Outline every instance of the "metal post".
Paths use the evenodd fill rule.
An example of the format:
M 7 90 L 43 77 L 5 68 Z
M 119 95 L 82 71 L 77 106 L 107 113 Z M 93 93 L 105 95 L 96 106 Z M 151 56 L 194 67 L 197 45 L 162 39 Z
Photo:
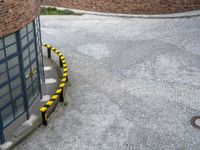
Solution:
M 60 66 L 62 69 L 63 65 L 62 60 L 59 58 Z
M 0 113 L 0 140 L 1 144 L 5 143 L 5 137 L 3 131 L 3 121 Z
M 42 124 L 45 126 L 47 126 L 47 107 L 44 107 L 40 108 L 40 110 L 42 113 Z
M 40 43 L 40 47 L 42 58 L 41 57 L 42 61 L 42 65 L 43 69 L 42 68 L 43 74 L 43 82 L 45 82 L 45 78 L 44 65 L 43 55 L 42 44 L 41 30 L 40 16 L 38 16 L 39 29 Z
M 51 58 L 51 48 L 47 48 L 48 58 Z
M 26 113 L 27 121 L 30 117 L 30 115 L 28 103 L 28 96 L 26 86 L 26 81 L 24 73 L 25 74 L 24 66 L 23 68 L 24 64 L 23 57 L 23 51 L 21 43 L 21 38 L 20 38 L 21 36 L 19 30 L 16 34 L 17 38 L 16 41 L 17 39 L 17 44 L 19 56 L 20 63 L 19 67 L 20 65 L 20 72 L 22 73 L 21 78 L 22 84 L 22 88 L 24 92 L 23 91 L 24 102 L 24 106 Z
M 36 59 L 37 69 L 39 81 L 38 80 L 39 84 L 40 98 L 42 98 L 42 94 L 43 95 L 42 93 L 41 80 L 41 74 L 40 70 L 41 72 L 40 67 L 42 66 L 39 66 L 39 60 L 37 56 L 38 56 L 38 48 L 36 39 L 37 37 L 35 24 L 35 20 L 33 23 L 33 28 L 34 32 L 33 30 L 34 34 L 34 40 L 35 46 L 36 50 L 35 48 L 36 55 Z M 31 69 L 33 69 L 32 66 Z
M 47 107 L 42 107 L 40 110 L 42 114 L 42 124 L 45 126 L 47 126 L 47 115 L 46 110 L 47 112 Z
M 63 89 L 62 90 L 60 94 L 60 102 L 64 102 Z
M 68 75 L 66 78 L 66 82 L 69 82 Z
M 0 135 L 1 144 L 5 143 L 5 137 L 3 133 L 3 131 Z
M 47 115 L 45 110 L 43 113 L 42 111 L 42 122 L 44 126 L 47 126 L 48 125 L 47 120 Z
M 62 86 L 61 88 L 57 89 L 57 90 L 55 94 L 55 98 L 53 97 L 55 99 L 57 99 L 58 96 L 60 96 L 60 102 L 64 102 L 63 88 Z

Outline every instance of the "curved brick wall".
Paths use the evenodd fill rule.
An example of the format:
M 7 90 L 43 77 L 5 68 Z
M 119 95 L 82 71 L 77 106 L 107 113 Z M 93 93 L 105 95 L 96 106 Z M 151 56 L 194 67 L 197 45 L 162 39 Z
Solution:
M 17 31 L 23 27 L 28 24 L 39 14 L 40 8 L 40 0 L 0 0 L 0 37 L 2 37 L 8 35 Z
M 47 5 L 63 7 L 72 8 L 77 9 L 94 11 L 103 12 L 125 13 L 132 14 L 162 14 L 179 12 L 200 9 L 200 0 L 43 0 L 43 5 Z

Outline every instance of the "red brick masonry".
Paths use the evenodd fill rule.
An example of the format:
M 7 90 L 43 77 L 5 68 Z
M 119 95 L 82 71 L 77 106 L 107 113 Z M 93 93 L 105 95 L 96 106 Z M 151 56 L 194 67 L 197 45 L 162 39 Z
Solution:
M 22 28 L 33 20 L 39 14 L 40 8 L 40 0 L 0 0 L 0 37 L 11 34 Z
M 46 5 L 64 7 L 77 9 L 94 11 L 103 12 L 125 13 L 130 14 L 162 14 L 179 12 L 200 9 L 200 0 L 43 0 L 43 4 Z

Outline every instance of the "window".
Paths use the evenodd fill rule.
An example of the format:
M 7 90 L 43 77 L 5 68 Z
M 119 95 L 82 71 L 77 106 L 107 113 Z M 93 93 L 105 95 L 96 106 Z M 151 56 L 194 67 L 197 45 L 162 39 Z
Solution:
M 32 82 L 31 78 L 28 78 L 26 81 L 26 88 L 29 88 L 31 86 Z
M 16 43 L 7 47 L 6 48 L 6 56 L 9 56 L 17 52 L 17 47 Z
M 5 62 L 1 64 L 0 65 L 0 69 L 1 67 L 0 72 L 0 85 L 1 85 L 7 81 L 8 79 L 7 71 L 6 67 L 6 63 Z
M 0 74 L 5 73 L 7 71 L 6 68 L 6 63 L 5 62 L 1 64 L 0 65 L 1 70 L 0 68 Z
M 42 54 L 41 49 L 37 48 L 39 47 L 41 48 L 40 35 L 39 23 L 37 18 L 36 20 L 15 33 L 5 37 L 0 38 L 0 111 L 2 119 L 3 126 L 5 127 L 8 125 L 20 115 L 25 112 L 25 101 L 27 101 L 30 106 L 36 99 L 40 98 L 41 93 L 40 88 L 40 72 L 37 71 L 40 69 L 41 71 L 42 66 L 38 69 L 38 65 L 40 65 L 42 60 Z M 37 27 L 33 24 L 37 22 Z M 37 28 L 37 33 L 33 30 Z M 36 40 L 35 33 L 38 35 Z M 25 75 L 25 81 L 23 80 Z M 25 99 L 26 96 L 29 99 Z
M 27 37 L 24 37 L 21 42 L 22 47 L 24 47 L 28 44 L 28 40 Z
M 0 50 L 3 49 L 3 41 L 4 40 L 0 39 Z
M 29 54 L 29 51 L 27 47 L 23 52 L 23 59 L 26 59 Z
M 1 49 L 0 52 L 0 60 L 6 59 L 5 58 L 5 54 L 3 49 Z
M 30 106 L 34 100 L 34 95 L 33 97 L 34 92 L 32 86 L 28 89 L 27 90 L 27 95 L 29 99 L 29 102 L 28 102 Z
M 0 88 L 0 107 L 1 109 L 4 105 L 5 107 L 5 104 L 9 103 L 11 100 L 10 92 L 9 85 L 4 85 L 4 86 Z
M 11 104 L 6 107 L 1 111 L 1 115 L 3 120 L 3 125 L 4 127 L 8 124 L 13 120 L 14 120 L 13 109 L 12 110 L 12 105 Z
M 8 79 L 7 72 L 3 72 L 5 73 L 0 74 L 0 85 L 1 85 L 7 81 Z
M 0 100 L 0 107 L 1 109 L 7 104 L 11 102 L 11 97 L 10 93 L 6 93 L 8 94 L 3 95 Z
M 10 35 L 4 38 L 5 46 L 12 45 L 10 44 L 16 43 L 16 36 L 17 35 L 13 34 L 11 35 Z
M 26 57 L 24 61 L 24 68 L 26 68 L 30 63 L 29 57 Z
M 31 63 L 35 58 L 36 60 L 36 55 L 34 50 L 30 55 Z
M 9 60 L 8 60 L 7 64 L 8 62 L 8 69 L 9 69 L 19 64 L 19 61 L 17 56 L 13 58 Z
M 16 100 L 16 106 L 15 115 L 16 117 L 20 115 L 24 112 L 24 101 L 23 97 L 20 97 L 20 98 Z
M 9 87 L 8 85 L 5 85 L 1 87 L 0 90 L 0 97 L 4 96 L 6 93 L 10 92 Z
M 15 79 L 15 80 L 11 82 L 11 88 L 12 98 L 14 99 L 20 95 L 22 95 L 23 91 L 22 93 L 21 79 L 22 78 L 19 78 Z
M 11 87 L 12 89 L 19 86 L 20 84 L 21 86 L 21 78 L 18 78 L 14 80 L 11 82 Z
M 28 32 L 29 32 L 33 30 L 33 23 L 31 23 L 26 27 L 28 28 Z
M 29 42 L 33 40 L 34 38 L 34 34 L 32 30 L 31 34 L 30 32 L 28 38 L 29 36 Z
M 30 46 L 30 52 L 36 51 L 35 50 L 35 44 L 33 42 Z
M 33 83 L 34 89 L 34 97 L 36 98 L 39 94 L 39 87 L 38 80 L 37 80 Z
M 11 88 L 12 96 L 13 100 L 14 99 L 18 97 L 20 95 L 22 95 L 22 87 L 20 86 L 12 89 Z
M 15 77 L 20 73 L 19 69 L 19 65 L 18 65 L 13 68 L 9 70 L 9 77 L 11 78 Z
M 27 33 L 26 27 L 24 27 L 24 28 L 20 30 L 20 35 L 22 39 Z

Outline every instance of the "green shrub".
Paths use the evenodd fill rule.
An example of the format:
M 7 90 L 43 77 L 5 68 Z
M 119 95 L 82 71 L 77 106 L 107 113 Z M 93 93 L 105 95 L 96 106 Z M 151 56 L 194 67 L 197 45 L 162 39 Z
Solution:
M 43 15 L 84 15 L 80 13 L 76 13 L 70 10 L 65 9 L 67 10 L 59 10 L 53 7 L 47 7 L 49 8 L 43 7 L 42 6 L 40 14 Z

